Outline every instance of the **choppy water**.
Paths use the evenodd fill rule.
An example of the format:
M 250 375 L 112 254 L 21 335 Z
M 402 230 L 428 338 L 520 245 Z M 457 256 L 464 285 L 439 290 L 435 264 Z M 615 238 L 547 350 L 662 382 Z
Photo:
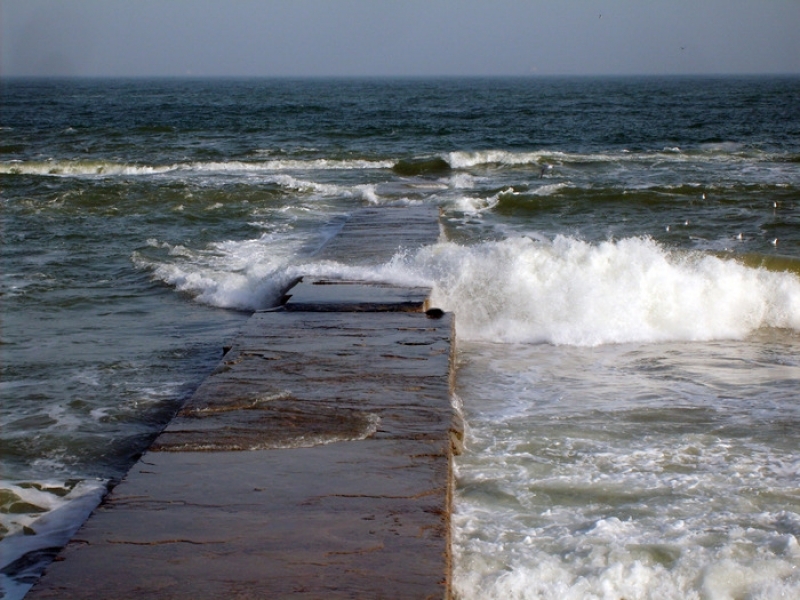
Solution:
M 319 264 L 313 257 L 339 218 L 364 205 L 432 204 L 443 208 L 447 241 L 362 270 L 358 275 L 432 284 L 436 304 L 456 312 L 459 350 L 458 390 L 469 428 L 467 451 L 459 460 L 454 528 L 456 589 L 460 598 L 779 598 L 800 596 L 800 142 L 800 81 L 796 78 L 277 81 L 4 81 L 0 93 L 0 198 L 3 240 L 2 252 L 0 574 L 6 598 L 21 597 L 45 562 L 213 367 L 223 346 L 254 309 L 265 307 L 296 273 L 345 273 L 347 265 Z

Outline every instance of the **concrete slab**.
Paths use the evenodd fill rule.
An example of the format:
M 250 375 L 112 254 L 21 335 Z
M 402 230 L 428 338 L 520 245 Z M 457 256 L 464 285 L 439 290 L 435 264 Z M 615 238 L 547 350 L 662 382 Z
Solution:
M 362 209 L 349 216 L 338 234 L 327 243 L 317 255 L 321 259 L 336 261 L 351 265 L 364 265 L 384 263 L 391 259 L 397 252 L 405 250 L 414 250 L 422 246 L 435 243 L 442 235 L 438 217 L 439 208 L 431 206 L 403 206 L 399 207 L 375 207 Z
M 32 598 L 168 598 L 172 599 L 307 598 L 443 598 L 446 594 L 447 529 L 446 504 L 447 458 L 436 451 L 419 458 L 402 441 L 398 444 L 370 441 L 358 444 L 342 443 L 288 451 L 148 453 L 127 479 L 114 490 L 113 497 L 96 512 L 32 593 Z
M 362 282 L 329 282 L 309 278 L 282 309 L 256 313 L 215 370 L 125 478 L 105 500 L 29 593 L 28 600 L 75 598 L 243 599 L 268 598 L 449 598 L 450 569 L 449 516 L 453 481 L 451 456 L 459 451 L 464 429 L 451 403 L 454 343 L 453 316 L 427 307 L 428 290 Z M 323 258 L 356 264 L 387 260 L 399 249 L 433 243 L 439 234 L 434 208 L 368 209 L 351 216 L 340 234 L 320 253 Z
M 421 313 L 304 313 L 281 311 L 255 313 L 231 350 L 154 443 L 153 450 L 245 450 L 301 446 L 334 441 L 374 438 L 431 437 L 448 440 L 452 417 L 450 399 L 453 320 L 450 314 L 434 320 Z
M 451 463 L 453 444 L 462 436 L 450 402 L 452 314 L 434 320 L 421 313 L 296 313 L 284 311 L 257 313 L 229 353 L 137 465 L 95 513 L 31 592 L 29 598 L 274 598 L 445 598 L 449 592 L 449 515 L 452 487 Z
M 407 287 L 388 283 L 339 280 L 327 278 L 304 277 L 286 292 L 286 310 L 309 312 L 333 311 L 344 312 L 399 312 L 423 312 L 429 308 L 428 299 L 431 289 L 427 287 Z

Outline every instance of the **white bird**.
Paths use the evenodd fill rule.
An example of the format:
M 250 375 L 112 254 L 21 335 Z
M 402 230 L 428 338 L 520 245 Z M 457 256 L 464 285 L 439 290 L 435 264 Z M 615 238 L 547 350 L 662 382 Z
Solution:
M 771 243 L 773 246 L 777 246 L 778 244 L 778 238 L 774 238 Z

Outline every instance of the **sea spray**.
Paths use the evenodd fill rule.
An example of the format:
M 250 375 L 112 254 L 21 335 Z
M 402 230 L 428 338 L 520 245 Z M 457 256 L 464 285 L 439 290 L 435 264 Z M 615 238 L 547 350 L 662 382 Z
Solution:
M 551 241 L 524 236 L 466 246 L 445 242 L 412 253 L 399 252 L 389 264 L 353 267 L 336 263 L 292 260 L 282 239 L 282 252 L 275 251 L 266 235 L 262 239 L 219 243 L 199 252 L 172 246 L 168 260 L 157 262 L 133 256 L 138 266 L 151 269 L 154 277 L 194 296 L 198 301 L 219 307 L 252 310 L 273 307 L 289 282 L 305 274 L 411 285 L 431 285 L 433 305 L 457 313 L 459 335 L 466 339 L 505 342 L 546 343 L 588 346 L 610 343 L 739 339 L 763 327 L 800 329 L 800 278 L 791 273 L 748 267 L 738 262 L 703 253 L 671 251 L 649 238 L 631 238 L 594 244 L 561 235 Z
M 416 259 L 435 283 L 431 303 L 458 314 L 458 335 L 472 340 L 583 345 L 648 341 L 738 339 L 762 327 L 800 329 L 800 278 L 792 274 L 749 268 L 734 261 L 703 254 L 671 252 L 648 238 L 630 238 L 593 244 L 559 235 L 552 243 L 520 237 L 468 246 L 446 243 L 423 250 Z

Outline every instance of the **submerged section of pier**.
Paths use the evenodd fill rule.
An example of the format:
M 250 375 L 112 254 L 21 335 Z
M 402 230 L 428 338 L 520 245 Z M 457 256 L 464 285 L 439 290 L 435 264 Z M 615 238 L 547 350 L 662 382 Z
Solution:
M 427 305 L 428 290 L 364 282 L 307 280 L 288 291 L 285 307 L 254 314 L 211 376 L 200 387 L 148 451 L 87 522 L 31 592 L 30 598 L 445 598 L 449 597 L 449 516 L 452 487 L 452 454 L 458 450 L 463 431 L 451 402 L 454 317 Z M 324 252 L 338 253 L 335 260 L 359 260 L 358 249 L 377 247 L 362 236 L 383 236 L 385 253 L 437 241 L 437 214 L 431 209 L 387 209 L 363 213 L 352 219 Z

